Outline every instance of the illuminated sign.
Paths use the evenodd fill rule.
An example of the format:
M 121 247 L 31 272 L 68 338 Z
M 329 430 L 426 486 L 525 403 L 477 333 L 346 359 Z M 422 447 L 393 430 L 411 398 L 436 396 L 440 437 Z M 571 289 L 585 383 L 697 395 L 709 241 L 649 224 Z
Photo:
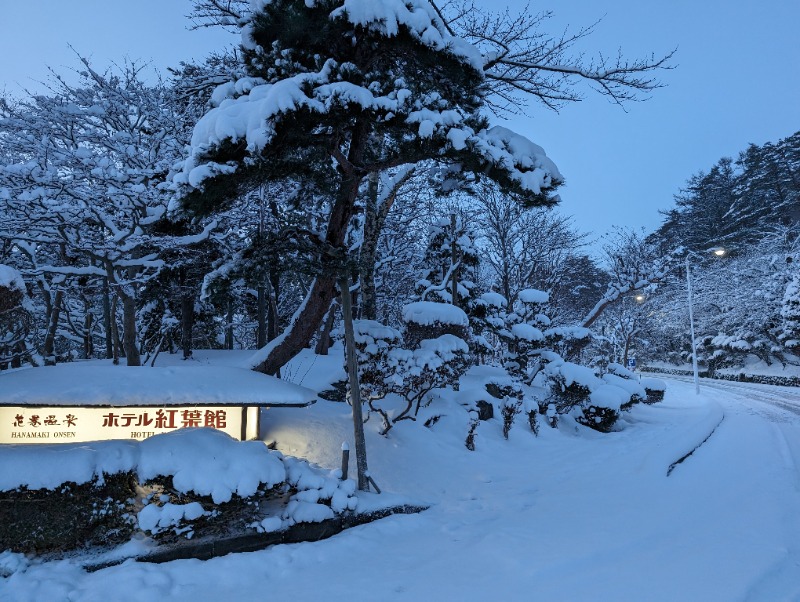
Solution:
M 256 438 L 258 434 L 258 408 L 237 406 L 174 406 L 152 407 L 79 407 L 54 406 L 44 407 L 19 406 L 2 406 L 0 410 L 0 444 L 85 442 L 114 439 L 129 439 L 142 440 L 153 435 L 191 427 L 208 427 L 220 430 L 239 440 Z

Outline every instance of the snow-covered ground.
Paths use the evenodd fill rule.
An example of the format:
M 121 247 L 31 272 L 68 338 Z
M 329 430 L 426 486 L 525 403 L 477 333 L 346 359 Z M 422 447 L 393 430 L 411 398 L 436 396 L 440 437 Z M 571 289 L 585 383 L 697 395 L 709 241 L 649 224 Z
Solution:
M 760 601 L 800 601 L 800 391 L 760 385 L 703 382 L 699 397 L 690 381 L 669 378 L 665 400 L 653 406 L 637 406 L 627 414 L 620 431 L 603 435 L 582 428 L 542 429 L 537 439 L 519 417 L 506 442 L 498 418 L 479 425 L 474 453 L 464 448 L 465 420 L 454 410 L 429 429 L 414 423 L 398 424 L 385 438 L 377 435 L 378 420 L 367 422 L 369 470 L 383 490 L 432 505 L 422 514 L 395 516 L 351 529 L 325 541 L 288 545 L 206 561 L 182 560 L 159 565 L 130 562 L 88 574 L 70 560 L 39 564 L 11 554 L 0 555 L 0 570 L 12 573 L 0 580 L 0 601 L 211 600 L 357 600 Z M 321 400 L 312 407 L 300 409 L 271 408 L 265 412 L 264 439 L 275 440 L 280 450 L 332 469 L 339 465 L 341 442 L 352 439 L 349 406 Z M 309 387 L 322 367 L 295 368 L 292 372 Z M 708 437 L 704 444 L 669 473 L 670 467 Z

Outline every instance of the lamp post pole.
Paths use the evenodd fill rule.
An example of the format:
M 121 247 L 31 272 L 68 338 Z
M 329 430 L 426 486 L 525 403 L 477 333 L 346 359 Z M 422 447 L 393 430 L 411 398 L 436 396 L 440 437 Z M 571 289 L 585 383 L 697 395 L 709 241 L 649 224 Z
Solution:
M 691 343 L 693 371 L 695 391 L 698 396 L 700 392 L 699 383 L 699 378 L 697 356 L 697 350 L 694 325 L 693 312 L 693 303 L 692 284 L 691 280 L 689 259 L 687 255 L 685 259 L 688 297 Z

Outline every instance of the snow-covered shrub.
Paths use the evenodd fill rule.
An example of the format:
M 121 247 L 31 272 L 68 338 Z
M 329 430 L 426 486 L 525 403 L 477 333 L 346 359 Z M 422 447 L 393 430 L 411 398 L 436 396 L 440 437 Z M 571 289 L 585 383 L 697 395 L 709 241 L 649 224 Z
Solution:
M 576 416 L 576 421 L 595 430 L 602 432 L 606 432 L 610 431 L 617 420 L 619 416 L 619 411 L 610 408 L 606 408 L 593 405 L 590 405 L 582 410 L 581 414 Z
M 506 398 L 501 406 L 501 413 L 503 420 L 503 435 L 507 440 L 511 428 L 517 415 L 521 412 L 522 400 L 515 400 L 511 398 Z
M 787 287 L 784 296 L 780 314 L 782 321 L 779 338 L 785 348 L 792 351 L 796 351 L 800 350 L 800 276 L 795 275 Z
M 517 415 L 521 413 L 522 409 L 524 394 L 520 385 L 509 379 L 508 383 L 496 380 L 488 382 L 485 386 L 488 393 L 494 397 L 500 400 L 500 411 L 503 421 L 503 435 L 507 440 L 511 428 Z
M 415 420 L 421 407 L 426 403 L 429 393 L 434 389 L 446 386 L 457 387 L 458 379 L 468 368 L 469 348 L 465 339 L 469 338 L 468 320 L 464 311 L 451 305 L 428 302 L 416 302 L 405 307 L 403 314 L 406 325 L 403 333 L 374 321 L 359 320 L 354 322 L 355 340 L 362 393 L 371 410 L 380 415 L 383 422 L 382 434 L 386 434 L 396 422 L 407 419 Z M 395 413 L 379 403 L 394 393 L 403 400 L 403 406 Z
M 617 387 L 623 390 L 627 393 L 627 400 L 622 403 L 621 407 L 624 411 L 636 403 L 646 400 L 647 394 L 644 387 L 636 380 L 624 377 L 618 374 L 607 373 L 602 376 L 603 381 L 610 385 Z
M 592 390 L 600 386 L 602 382 L 594 373 L 592 369 L 561 360 L 556 360 L 548 363 L 544 370 L 550 386 L 551 395 L 549 402 L 555 405 L 557 413 L 564 414 L 581 405 L 588 400 Z
M 645 389 L 646 395 L 645 399 L 646 403 L 651 404 L 663 400 L 666 389 L 666 384 L 663 380 L 651 377 L 642 377 L 640 382 L 641 386 Z
M 615 424 L 624 405 L 630 406 L 630 395 L 625 389 L 609 384 L 601 384 L 590 393 L 588 401 L 583 404 L 580 413 L 573 414 L 577 422 L 601 432 L 608 432 Z
M 610 362 L 607 366 L 607 372 L 621 377 L 630 380 L 636 380 L 637 378 L 636 374 L 626 368 L 622 365 L 618 363 L 614 362 Z
M 511 313 L 506 316 L 506 323 L 504 327 L 499 333 L 500 337 L 505 340 L 507 348 L 504 358 L 504 366 L 510 374 L 524 382 L 529 382 L 538 371 L 541 363 L 536 361 L 541 357 L 540 351 L 547 348 L 545 336 L 543 330 L 551 325 L 551 321 L 544 313 L 544 305 L 549 301 L 549 295 L 545 292 L 532 289 L 521 290 Z
M 556 414 L 571 414 L 577 422 L 602 432 L 606 432 L 612 428 L 624 406 L 630 406 L 632 402 L 632 393 L 634 388 L 639 393 L 641 389 L 627 385 L 621 387 L 601 379 L 589 368 L 561 360 L 555 360 L 548 363 L 544 371 L 550 385 L 551 395 L 546 412 L 550 410 L 550 404 L 554 407 Z M 625 380 L 615 375 L 610 376 L 620 381 Z
M 0 491 L 2 499 L 2 519 L 0 523 L 0 549 L 24 553 L 35 553 L 60 552 L 93 545 L 111 545 L 128 541 L 135 529 L 133 502 L 135 495 L 135 480 L 132 472 L 123 472 L 116 474 L 95 475 L 87 482 L 78 483 L 70 481 L 48 487 L 32 488 L 21 486 L 11 490 Z
M 301 522 L 321 522 L 342 513 L 355 510 L 357 503 L 355 495 L 356 485 L 352 480 L 341 480 L 332 473 L 326 473 L 314 467 L 304 460 L 284 456 L 283 460 L 287 475 L 287 483 L 290 488 L 291 497 L 282 515 L 285 525 L 289 526 Z
M 273 531 L 301 522 L 318 521 L 356 509 L 355 482 L 339 480 L 336 475 L 271 450 L 259 441 L 240 442 L 217 430 L 200 428 L 178 430 L 141 441 L 113 441 L 45 446 L 7 446 L 0 448 L 0 495 L 4 503 L 0 531 L 0 548 L 26 553 L 59 552 L 90 545 L 108 545 L 126 542 L 137 528 L 163 543 L 183 538 L 248 530 Z M 137 495 L 144 506 L 137 510 Z
M 477 418 L 472 418 L 469 423 L 469 427 L 468 432 L 466 438 L 465 445 L 469 451 L 475 451 L 475 439 L 477 436 L 476 431 L 481 421 Z
M 592 340 L 592 334 L 590 329 L 578 326 L 561 326 L 547 329 L 543 333 L 547 343 L 547 347 L 567 359 L 578 357 L 581 350 L 585 348 Z
M 539 432 L 538 417 L 538 413 L 539 413 L 537 409 L 528 409 L 526 412 L 528 419 L 529 426 L 534 435 L 538 436 Z
M 402 318 L 404 323 L 403 342 L 407 348 L 416 348 L 425 340 L 437 338 L 443 335 L 452 335 L 466 340 L 470 339 L 469 320 L 465 312 L 458 307 L 447 303 L 440 303 L 425 301 L 420 301 L 404 305 Z
M 237 527 L 242 528 L 251 523 L 257 514 L 259 501 L 281 496 L 287 474 L 279 454 L 270 450 L 260 441 L 237 441 L 223 432 L 212 429 L 182 429 L 174 432 L 150 437 L 139 444 L 138 478 L 149 493 L 145 500 L 147 504 L 140 515 L 139 522 L 140 528 L 162 541 L 172 540 L 179 536 L 191 538 L 195 534 L 210 534 Z

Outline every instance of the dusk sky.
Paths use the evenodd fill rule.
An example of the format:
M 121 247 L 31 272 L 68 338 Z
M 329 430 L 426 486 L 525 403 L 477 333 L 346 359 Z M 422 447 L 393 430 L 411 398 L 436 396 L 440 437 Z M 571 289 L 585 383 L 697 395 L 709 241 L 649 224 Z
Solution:
M 627 113 L 586 88 L 585 101 L 565 107 L 557 114 L 535 105 L 528 108 L 529 117 L 515 119 L 511 126 L 545 148 L 566 178 L 560 211 L 573 217 L 579 230 L 598 236 L 618 226 L 655 230 L 662 221 L 658 211 L 670 208 L 673 197 L 693 173 L 709 169 L 721 156 L 735 156 L 750 143 L 761 144 L 789 136 L 800 128 L 800 46 L 795 35 L 800 18 L 800 2 L 789 0 L 763 0 L 759 2 L 708 0 L 674 0 L 670 2 L 564 0 L 556 3 L 532 3 L 532 10 L 554 10 L 548 29 L 554 35 L 603 19 L 583 48 L 614 56 L 619 47 L 631 58 L 664 54 L 677 47 L 674 70 L 657 74 L 667 87 L 656 91 L 648 102 L 627 105 Z M 28 0 L 4 3 L 0 27 L 0 87 L 12 94 L 20 94 L 23 87 L 40 90 L 49 66 L 62 74 L 79 64 L 69 44 L 100 68 L 125 57 L 150 61 L 158 68 L 177 65 L 181 60 L 196 59 L 237 39 L 221 31 L 188 31 L 189 0 L 140 0 L 136 2 Z M 512 1 L 509 7 L 523 7 L 523 1 Z

